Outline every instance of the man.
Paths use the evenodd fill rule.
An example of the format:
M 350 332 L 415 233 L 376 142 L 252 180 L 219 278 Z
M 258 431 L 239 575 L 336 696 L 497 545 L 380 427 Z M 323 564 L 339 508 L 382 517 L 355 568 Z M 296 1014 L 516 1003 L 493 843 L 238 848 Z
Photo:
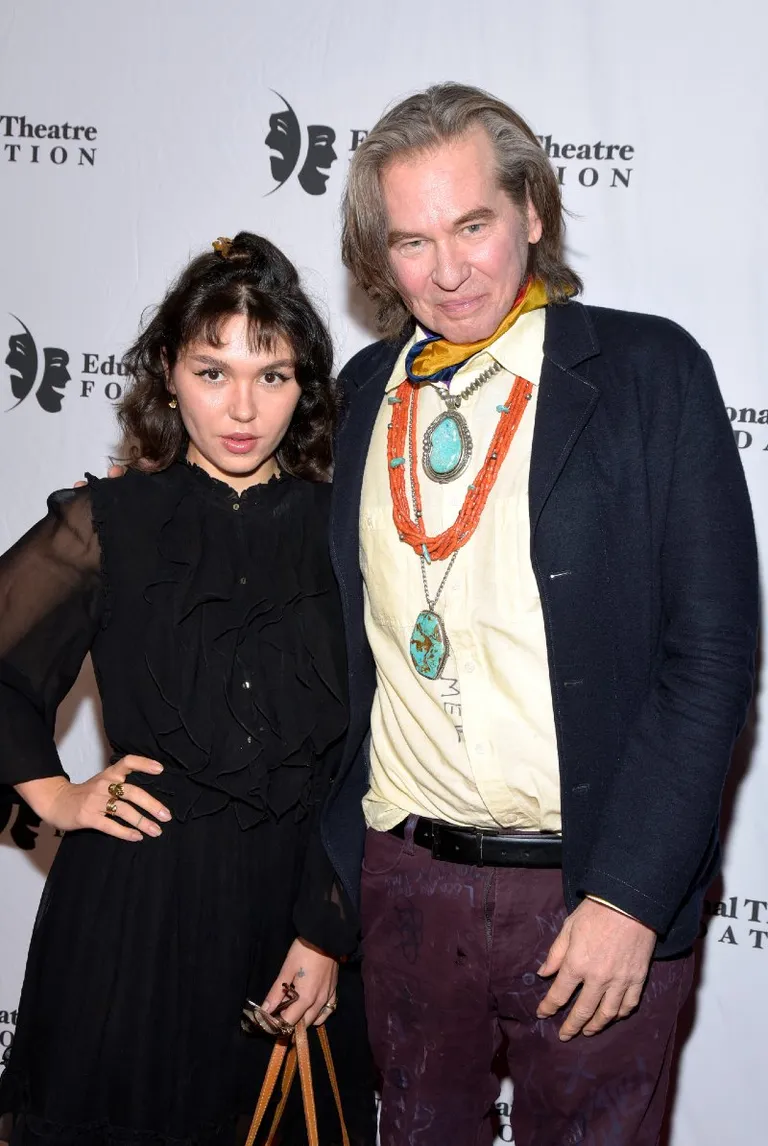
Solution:
M 688 991 L 703 893 L 718 868 L 718 805 L 728 761 L 751 694 L 757 606 L 755 545 L 748 497 L 736 448 L 709 360 L 690 335 L 664 319 L 583 306 L 574 300 L 581 283 L 563 260 L 562 208 L 556 177 L 529 127 L 505 104 L 474 88 L 447 83 L 405 100 L 383 116 L 353 157 L 344 207 L 344 259 L 377 308 L 384 340 L 362 350 L 343 370 L 347 410 L 338 441 L 331 545 L 346 617 L 351 713 L 347 747 L 323 821 L 327 848 L 349 892 L 356 896 L 362 854 L 363 961 L 370 1034 L 382 1079 L 381 1146 L 481 1143 L 492 1139 L 489 1115 L 498 1087 L 490 1063 L 502 1045 L 514 1084 L 513 1129 L 517 1146 L 576 1143 L 651 1146 L 659 1140 L 677 1016 Z

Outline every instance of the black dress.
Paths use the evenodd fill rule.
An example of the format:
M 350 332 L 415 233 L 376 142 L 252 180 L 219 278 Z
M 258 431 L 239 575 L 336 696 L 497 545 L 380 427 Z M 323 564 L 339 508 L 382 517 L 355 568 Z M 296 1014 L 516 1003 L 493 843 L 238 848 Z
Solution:
M 346 721 L 342 620 L 326 548 L 330 487 L 284 476 L 239 495 L 195 466 L 179 463 L 158 475 L 129 474 L 51 496 L 47 516 L 0 560 L 0 781 L 11 784 L 62 773 L 52 734 L 56 709 L 91 651 L 113 761 L 130 752 L 155 758 L 165 765 L 161 777 L 130 776 L 168 805 L 174 816 L 159 838 L 131 844 L 88 829 L 65 834 L 45 888 L 33 933 L 13 1050 L 0 1084 L 0 1115 L 13 1114 L 12 1144 L 43 1146 L 233 1146 L 255 1104 L 272 1043 L 267 1035 L 245 1035 L 238 1024 L 244 999 L 263 1000 L 297 934 L 338 957 L 355 949 L 357 924 L 320 841 L 318 813 L 330 785 Z M 327 1023 L 354 1143 L 372 1143 L 372 1092 L 359 979 L 353 962 L 341 968 L 338 1010 Z M 315 1071 L 324 1144 L 339 1141 L 330 1096 Z M 295 1124 L 284 1139 L 292 1145 L 305 1137 Z

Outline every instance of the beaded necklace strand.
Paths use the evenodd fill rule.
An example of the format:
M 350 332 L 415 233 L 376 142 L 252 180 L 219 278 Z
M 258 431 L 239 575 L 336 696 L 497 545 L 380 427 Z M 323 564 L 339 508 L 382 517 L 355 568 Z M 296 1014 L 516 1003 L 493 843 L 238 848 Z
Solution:
M 394 522 L 400 538 L 428 561 L 444 560 L 466 544 L 474 533 L 533 390 L 532 384 L 519 376 L 515 379 L 506 404 L 497 407 L 500 417 L 484 462 L 473 482 L 468 487 L 463 504 L 454 523 L 439 535 L 429 536 L 424 525 L 422 501 L 418 473 L 417 444 L 417 417 L 420 387 L 406 379 L 388 401 L 393 408 L 387 436 L 387 453 Z M 415 520 L 411 515 L 407 494 L 405 473 L 407 441 L 410 464 L 410 474 L 414 505 Z
M 393 411 L 387 438 L 388 468 L 394 520 L 400 540 L 410 545 L 419 558 L 427 608 L 418 614 L 409 642 L 410 658 L 417 673 L 431 681 L 441 676 L 449 655 L 450 645 L 442 618 L 436 611 L 436 606 L 459 551 L 474 533 L 533 390 L 532 384 L 519 376 L 515 379 L 506 404 L 497 407 L 499 420 L 484 462 L 475 479 L 468 487 L 463 504 L 453 525 L 437 536 L 428 536 L 424 525 L 422 501 L 418 472 L 417 443 L 418 439 L 417 420 L 420 387 L 406 379 L 388 399 Z M 433 561 L 450 559 L 436 594 L 430 597 L 425 567 Z M 414 515 L 412 518 L 408 502 L 406 468 L 409 473 Z

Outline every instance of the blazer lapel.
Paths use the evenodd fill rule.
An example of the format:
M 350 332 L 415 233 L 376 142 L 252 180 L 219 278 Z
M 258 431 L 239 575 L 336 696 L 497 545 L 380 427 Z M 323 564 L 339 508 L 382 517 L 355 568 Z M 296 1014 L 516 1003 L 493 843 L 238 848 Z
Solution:
M 599 345 L 587 312 L 581 304 L 569 303 L 562 306 L 550 306 L 547 311 L 543 362 L 535 421 L 529 479 L 529 508 L 532 533 L 548 496 L 582 430 L 588 421 L 599 399 L 599 389 L 589 378 L 589 360 L 599 354 Z
M 385 387 L 400 351 L 400 345 L 384 344 L 384 352 L 372 364 L 370 374 L 352 376 L 348 386 L 347 412 L 337 439 L 330 527 L 332 560 L 341 591 L 348 625 L 354 608 L 362 609 L 362 580 L 359 564 L 359 517 L 364 471 L 375 421 L 381 405 Z

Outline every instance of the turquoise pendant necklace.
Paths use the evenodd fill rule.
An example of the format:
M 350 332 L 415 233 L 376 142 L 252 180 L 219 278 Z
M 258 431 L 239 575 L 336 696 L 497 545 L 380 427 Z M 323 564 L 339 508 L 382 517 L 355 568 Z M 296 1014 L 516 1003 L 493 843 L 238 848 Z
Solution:
M 422 464 L 425 473 L 430 480 L 442 484 L 453 481 L 465 471 L 472 457 L 473 444 L 467 421 L 459 411 L 462 401 L 476 391 L 490 378 L 502 369 L 501 364 L 495 361 L 475 379 L 460 395 L 453 397 L 444 383 L 438 383 L 434 386 L 447 408 L 431 422 L 424 435 Z
M 453 553 L 434 597 L 430 596 L 426 567 L 431 561 L 425 547 L 420 559 L 422 580 L 427 608 L 418 614 L 411 636 L 409 646 L 410 657 L 416 671 L 427 679 L 436 681 L 441 675 L 451 651 L 443 620 L 436 611 L 436 606 L 458 555 L 458 549 Z M 407 436 L 409 460 L 409 473 L 413 474 L 412 429 L 413 406 L 410 408 Z M 415 491 L 411 480 L 410 489 L 415 515 L 420 516 L 416 503 Z
M 426 569 L 426 558 L 421 557 L 421 570 L 427 608 L 419 613 L 410 639 L 410 654 L 412 662 L 418 673 L 428 679 L 435 680 L 441 676 L 450 652 L 450 646 L 442 618 L 435 611 L 436 605 L 458 554 L 457 549 L 451 557 L 447 568 L 434 598 L 430 598 Z

